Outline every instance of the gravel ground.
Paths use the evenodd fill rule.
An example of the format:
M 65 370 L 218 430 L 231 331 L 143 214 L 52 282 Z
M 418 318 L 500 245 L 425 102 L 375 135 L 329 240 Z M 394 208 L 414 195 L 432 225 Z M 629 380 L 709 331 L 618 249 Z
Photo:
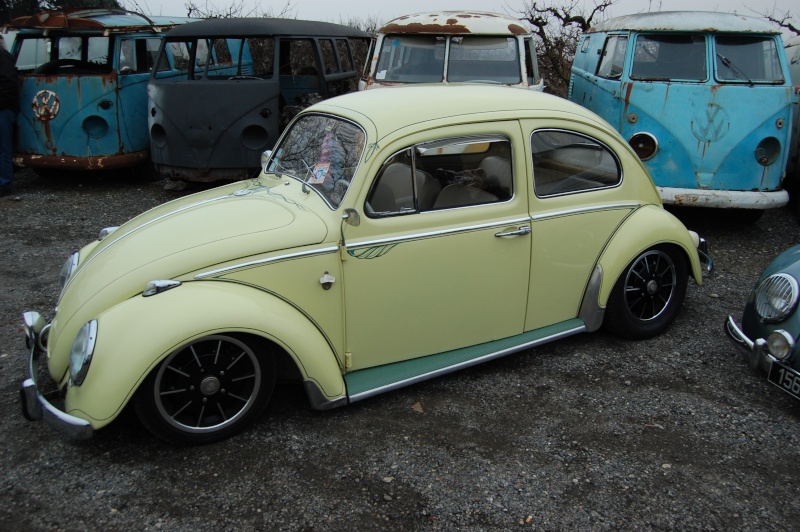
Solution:
M 26 372 L 19 314 L 26 309 L 49 310 L 55 302 L 58 272 L 66 256 L 107 226 L 117 225 L 139 212 L 184 193 L 164 190 L 164 183 L 108 176 L 41 178 L 29 172 L 18 173 L 16 195 L 0 199 L 0 472 L 0 530 L 433 530 L 694 529 L 797 530 L 800 522 L 797 497 L 800 480 L 800 404 L 749 369 L 722 332 L 723 318 L 731 311 L 738 317 L 757 275 L 779 251 L 800 241 L 797 220 L 789 210 L 769 211 L 756 225 L 744 225 L 720 212 L 684 210 L 677 215 L 708 239 L 717 270 L 701 287 L 690 284 L 684 309 L 667 334 L 645 342 L 628 342 L 601 332 L 571 338 L 329 412 L 311 411 L 299 385 L 281 384 L 267 412 L 255 426 L 231 440 L 198 448 L 172 447 L 155 440 L 128 414 L 84 443 L 68 442 L 39 423 L 26 422 L 19 411 L 18 387 Z

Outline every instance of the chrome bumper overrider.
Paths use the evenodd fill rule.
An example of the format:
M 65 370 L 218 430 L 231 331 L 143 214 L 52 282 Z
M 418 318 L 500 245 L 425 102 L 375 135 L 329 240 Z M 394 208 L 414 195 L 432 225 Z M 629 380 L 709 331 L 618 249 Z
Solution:
M 68 414 L 55 407 L 41 394 L 37 385 L 38 367 L 38 358 L 45 350 L 40 342 L 42 333 L 46 331 L 45 320 L 36 312 L 29 311 L 23 314 L 26 343 L 29 347 L 28 364 L 28 377 L 22 384 L 20 390 L 23 415 L 29 420 L 33 421 L 44 420 L 46 424 L 55 430 L 74 439 L 84 440 L 92 437 L 94 431 L 88 421 Z
M 733 343 L 741 348 L 745 352 L 745 356 L 751 368 L 755 370 L 760 367 L 765 371 L 769 371 L 772 362 L 776 360 L 773 356 L 766 351 L 766 340 L 762 338 L 752 340 L 746 336 L 744 332 L 737 325 L 733 317 L 729 315 L 725 321 L 724 325 L 724 329 L 728 337 Z

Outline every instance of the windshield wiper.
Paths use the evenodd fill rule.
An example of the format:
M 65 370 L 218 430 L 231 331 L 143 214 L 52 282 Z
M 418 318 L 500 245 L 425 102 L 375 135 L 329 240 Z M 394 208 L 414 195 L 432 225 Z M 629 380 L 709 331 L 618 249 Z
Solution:
M 753 81 L 747 76 L 741 68 L 728 58 L 717 52 L 717 56 L 721 61 L 724 65 L 737 75 L 739 79 L 746 80 L 749 84 L 753 85 Z

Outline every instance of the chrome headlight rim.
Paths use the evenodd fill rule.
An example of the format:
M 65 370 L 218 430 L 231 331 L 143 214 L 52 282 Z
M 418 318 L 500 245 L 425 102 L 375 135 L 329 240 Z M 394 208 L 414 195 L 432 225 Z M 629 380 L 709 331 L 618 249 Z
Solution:
M 72 276 L 79 263 L 80 256 L 79 252 L 75 252 L 69 256 L 63 265 L 60 274 L 59 283 L 60 281 L 60 291 L 64 289 L 67 283 Z
M 797 308 L 799 290 L 797 281 L 793 276 L 781 272 L 769 276 L 760 283 L 755 291 L 755 309 L 758 315 L 766 322 L 781 322 Z
M 780 361 L 785 361 L 791 356 L 794 351 L 795 345 L 795 341 L 791 334 L 784 330 L 780 329 L 770 333 L 766 340 L 766 348 L 770 355 Z
M 91 320 L 83 325 L 76 336 L 71 348 L 69 360 L 70 383 L 75 386 L 80 386 L 84 381 L 88 372 L 93 357 L 97 336 L 98 325 L 96 320 Z

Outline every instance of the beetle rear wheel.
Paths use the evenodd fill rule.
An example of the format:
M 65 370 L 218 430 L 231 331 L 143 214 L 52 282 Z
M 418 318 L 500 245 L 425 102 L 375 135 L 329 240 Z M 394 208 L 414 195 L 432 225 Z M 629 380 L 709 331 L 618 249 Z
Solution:
M 207 443 L 226 438 L 238 432 L 263 412 L 271 396 L 275 380 L 274 358 L 270 357 L 259 357 L 250 344 L 228 335 L 213 335 L 196 340 L 173 351 L 146 379 L 136 394 L 134 402 L 137 415 L 145 426 L 157 436 L 172 443 L 187 444 Z
M 660 334 L 670 325 L 677 315 L 684 300 L 688 279 L 687 266 L 683 255 L 674 248 L 665 246 L 658 246 L 645 251 L 631 262 L 615 284 L 609 299 L 604 320 L 604 326 L 617 335 L 633 339 L 644 339 Z

